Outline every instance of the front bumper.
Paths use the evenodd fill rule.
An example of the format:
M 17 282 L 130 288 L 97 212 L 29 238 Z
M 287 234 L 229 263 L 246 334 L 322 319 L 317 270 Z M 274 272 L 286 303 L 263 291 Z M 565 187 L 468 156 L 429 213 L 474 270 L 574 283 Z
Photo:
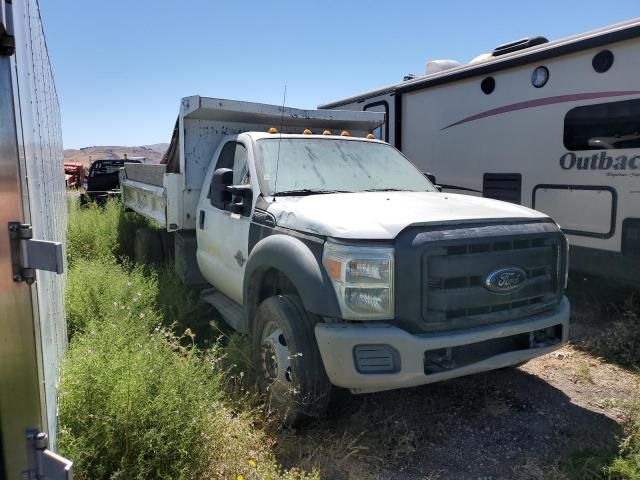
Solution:
M 328 377 L 334 385 L 349 389 L 356 393 L 364 393 L 415 386 L 514 365 L 548 353 L 558 348 L 568 340 L 570 308 L 568 300 L 564 297 L 555 309 L 516 321 L 460 331 L 415 335 L 392 325 L 381 323 L 316 324 L 315 333 L 321 355 Z M 524 348 L 495 354 L 490 353 L 476 361 L 435 373 L 425 373 L 425 352 L 457 347 L 544 330 L 561 325 L 561 341 L 549 346 Z M 360 345 L 383 345 L 392 347 L 399 354 L 397 371 L 389 373 L 361 373 L 356 366 L 355 348 Z

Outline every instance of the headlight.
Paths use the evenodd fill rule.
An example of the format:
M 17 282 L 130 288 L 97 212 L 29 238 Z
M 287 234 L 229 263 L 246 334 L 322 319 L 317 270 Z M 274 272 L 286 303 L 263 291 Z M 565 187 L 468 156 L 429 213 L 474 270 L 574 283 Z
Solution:
M 392 319 L 394 312 L 393 277 L 393 248 L 379 247 L 350 246 L 327 242 L 324 247 L 323 258 L 323 264 L 334 285 L 342 313 L 343 319 L 354 320 Z

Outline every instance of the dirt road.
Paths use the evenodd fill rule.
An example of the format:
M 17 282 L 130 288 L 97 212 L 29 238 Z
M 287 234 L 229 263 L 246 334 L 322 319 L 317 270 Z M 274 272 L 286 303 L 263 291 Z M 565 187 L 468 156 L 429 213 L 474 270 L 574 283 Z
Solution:
M 570 347 L 561 350 L 535 360 L 519 368 L 502 370 L 412 389 L 359 396 L 343 393 L 327 417 L 299 432 L 283 432 L 278 440 L 277 451 L 280 461 L 287 466 L 319 467 L 325 479 L 472 479 L 477 480 L 562 478 L 558 465 L 578 450 L 591 449 L 616 451 L 622 432 L 621 422 L 629 401 L 640 396 L 640 376 Z

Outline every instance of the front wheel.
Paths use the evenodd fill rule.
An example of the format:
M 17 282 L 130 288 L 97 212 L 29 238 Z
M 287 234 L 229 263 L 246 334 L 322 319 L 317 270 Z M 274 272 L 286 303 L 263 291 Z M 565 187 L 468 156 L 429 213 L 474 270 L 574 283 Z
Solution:
M 294 295 L 278 295 L 264 300 L 258 308 L 253 329 L 253 350 L 261 388 L 266 392 L 269 408 L 278 415 L 285 425 L 292 426 L 309 417 L 314 417 L 323 413 L 328 406 L 332 386 L 326 374 L 315 338 L 314 329 L 317 318 L 305 311 L 300 299 Z

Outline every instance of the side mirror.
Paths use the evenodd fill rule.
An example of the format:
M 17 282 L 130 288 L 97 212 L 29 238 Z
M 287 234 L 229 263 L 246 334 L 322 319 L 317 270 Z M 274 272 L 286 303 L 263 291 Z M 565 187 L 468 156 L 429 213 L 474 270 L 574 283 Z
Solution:
M 233 199 L 227 206 L 226 209 L 232 213 L 240 214 L 244 216 L 250 215 L 252 203 L 252 189 L 250 184 L 244 184 L 243 185 L 227 186 L 226 190 L 232 195 Z
M 437 190 L 441 192 L 442 190 L 442 186 L 436 184 L 436 176 L 430 173 L 424 173 L 424 175 L 434 186 Z
M 232 199 L 232 194 L 227 189 L 233 182 L 233 173 L 232 169 L 226 168 L 219 168 L 214 171 L 210 187 L 209 196 L 211 205 L 218 209 L 225 210 L 227 209 L 227 205 L 231 203 Z
M 436 176 L 431 173 L 424 173 L 424 175 L 431 183 L 435 185 L 436 183 Z

